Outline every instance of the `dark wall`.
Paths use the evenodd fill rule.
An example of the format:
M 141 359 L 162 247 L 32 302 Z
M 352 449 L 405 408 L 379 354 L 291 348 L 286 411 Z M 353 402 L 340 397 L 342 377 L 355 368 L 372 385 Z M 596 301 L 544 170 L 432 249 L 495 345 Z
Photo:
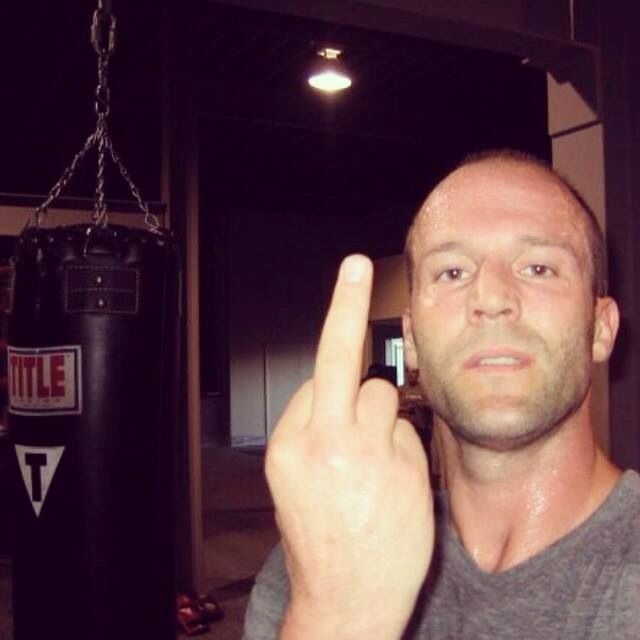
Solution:
M 610 251 L 610 290 L 621 307 L 622 321 L 618 344 L 612 360 L 610 410 L 612 458 L 622 467 L 640 468 L 640 285 L 640 214 L 640 83 L 640 42 L 637 31 L 640 20 L 640 3 L 630 0 L 617 0 L 600 3 L 598 30 L 601 48 L 601 83 L 605 144 L 606 196 L 607 212 L 607 234 Z

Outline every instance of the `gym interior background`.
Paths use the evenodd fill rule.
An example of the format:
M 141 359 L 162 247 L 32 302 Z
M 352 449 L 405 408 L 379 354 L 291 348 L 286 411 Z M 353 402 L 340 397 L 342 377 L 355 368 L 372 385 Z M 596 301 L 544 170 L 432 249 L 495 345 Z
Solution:
M 315 343 L 339 258 L 351 251 L 365 252 L 377 261 L 379 276 L 372 312 L 371 353 L 376 352 L 375 333 L 391 339 L 404 298 L 399 260 L 406 224 L 429 188 L 465 154 L 488 147 L 516 147 L 549 159 L 583 191 L 605 225 L 611 249 L 611 290 L 623 305 L 622 343 L 610 370 L 600 372 L 598 407 L 604 428 L 598 437 L 620 465 L 640 468 L 639 400 L 640 362 L 630 357 L 640 303 L 635 277 L 639 272 L 638 230 L 640 142 L 638 138 L 638 45 L 630 25 L 639 24 L 635 0 L 500 0 L 490 4 L 400 0 L 327 1 L 248 0 L 173 2 L 115 2 L 117 40 L 109 71 L 112 107 L 109 117 L 111 137 L 144 197 L 179 237 L 185 258 L 186 320 L 183 330 L 182 399 L 184 483 L 182 566 L 186 581 L 203 591 L 217 555 L 203 563 L 207 526 L 211 532 L 211 482 L 222 480 L 242 485 L 238 474 L 217 474 L 210 466 L 234 450 L 262 447 L 288 395 L 309 373 Z M 6 262 L 15 236 L 94 127 L 95 56 L 88 40 L 93 0 L 28 1 L 3 6 L 0 184 L 0 258 Z M 330 98 L 306 86 L 306 76 L 318 47 L 337 45 L 355 81 L 349 90 Z M 91 214 L 96 167 L 90 163 L 81 170 L 52 211 L 54 221 L 65 222 Z M 139 225 L 141 220 L 121 178 L 110 168 L 105 185 L 111 221 Z M 218 503 L 224 502 L 224 487 L 215 486 Z M 260 465 L 238 465 L 255 474 Z

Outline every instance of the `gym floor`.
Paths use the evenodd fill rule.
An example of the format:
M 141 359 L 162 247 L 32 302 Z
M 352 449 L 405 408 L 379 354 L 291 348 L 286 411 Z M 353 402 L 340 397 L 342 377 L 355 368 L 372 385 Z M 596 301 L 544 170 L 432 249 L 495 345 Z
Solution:
M 212 447 L 203 449 L 203 488 L 204 554 L 206 589 L 220 604 L 225 614 L 222 620 L 213 623 L 209 632 L 198 637 L 205 640 L 240 640 L 242 633 L 244 613 L 255 574 L 278 537 L 273 518 L 273 512 L 263 473 L 263 454 L 262 450 L 248 451 Z M 0 640 L 12 640 L 10 566 L 8 560 L 0 558 Z

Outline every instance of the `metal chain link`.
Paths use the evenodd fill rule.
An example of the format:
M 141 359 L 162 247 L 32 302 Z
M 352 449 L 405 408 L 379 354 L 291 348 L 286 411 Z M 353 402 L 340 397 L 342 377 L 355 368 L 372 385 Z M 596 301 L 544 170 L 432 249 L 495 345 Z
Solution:
M 95 194 L 93 220 L 96 225 L 102 226 L 106 225 L 106 208 L 104 191 L 105 177 L 105 148 L 107 136 L 106 131 L 106 124 L 103 116 L 99 115 L 96 133 L 97 139 L 97 168 Z
M 91 42 L 96 52 L 99 56 L 108 55 L 114 50 L 116 37 L 116 21 L 115 16 L 111 13 L 110 8 L 104 9 L 102 0 L 99 0 L 98 10 L 94 11 L 91 29 Z
M 96 137 L 96 133 L 94 132 L 88 136 L 82 149 L 77 153 L 68 167 L 66 167 L 61 176 L 52 188 L 44 202 L 38 206 L 35 212 L 35 226 L 39 226 L 51 203 L 56 199 L 72 178 L 79 164 L 89 150 L 95 143 Z M 28 221 L 27 226 L 30 226 L 30 221 Z
M 109 51 L 104 51 L 104 43 L 100 34 L 104 34 L 103 28 L 105 19 L 104 12 L 100 10 L 95 12 L 91 35 L 93 44 L 98 56 L 98 82 L 95 92 L 95 110 L 97 118 L 96 128 L 97 150 L 97 169 L 93 221 L 95 225 L 105 227 L 107 220 L 107 210 L 105 202 L 104 186 L 105 182 L 105 147 L 108 140 L 107 123 L 106 119 L 110 109 L 110 97 L 107 82 Z
M 158 218 L 150 212 L 148 204 L 143 200 L 139 191 L 122 161 L 116 152 L 108 133 L 107 119 L 110 109 L 110 93 L 107 80 L 109 57 L 115 47 L 115 16 L 103 8 L 100 1 L 99 8 L 94 12 L 91 30 L 91 42 L 98 56 L 98 82 L 95 92 L 96 129 L 87 139 L 83 147 L 74 157 L 71 163 L 63 172 L 43 203 L 35 210 L 35 226 L 39 227 L 49 207 L 71 180 L 78 166 L 92 147 L 97 145 L 97 169 L 93 219 L 94 225 L 105 227 L 107 223 L 107 208 L 105 200 L 105 164 L 106 148 L 110 153 L 111 157 L 128 186 L 140 209 L 145 215 L 144 222 L 152 231 L 157 232 L 160 226 Z M 28 221 L 26 227 L 30 226 L 32 221 Z
M 124 164 L 116 152 L 110 139 L 106 142 L 113 161 L 117 166 L 121 175 L 126 182 L 140 209 L 145 215 L 145 222 L 153 231 L 157 231 L 160 227 L 160 223 L 158 218 L 155 214 L 151 213 L 147 202 L 143 200 L 139 191 L 132 179 Z

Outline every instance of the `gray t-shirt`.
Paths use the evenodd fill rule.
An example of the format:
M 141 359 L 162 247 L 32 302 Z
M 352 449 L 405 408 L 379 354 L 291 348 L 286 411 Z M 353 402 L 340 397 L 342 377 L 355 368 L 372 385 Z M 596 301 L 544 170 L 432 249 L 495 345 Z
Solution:
M 511 569 L 495 574 L 483 572 L 475 565 L 447 524 L 446 503 L 442 501 L 437 509 L 436 549 L 430 570 L 403 638 L 407 640 L 521 640 L 583 640 L 640 640 L 640 475 L 627 470 L 601 506 L 582 524 L 541 552 Z M 257 578 L 246 614 L 244 640 L 272 640 L 276 638 L 288 598 L 289 586 L 282 551 L 279 546 L 273 550 Z M 375 602 L 370 606 L 381 607 L 383 603 Z

